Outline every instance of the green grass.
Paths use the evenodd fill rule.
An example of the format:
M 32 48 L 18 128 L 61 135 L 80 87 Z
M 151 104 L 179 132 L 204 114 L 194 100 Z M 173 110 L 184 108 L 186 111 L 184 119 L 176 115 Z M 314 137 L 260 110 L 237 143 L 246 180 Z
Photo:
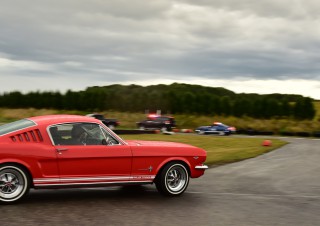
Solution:
M 271 131 L 276 134 L 280 134 L 280 132 L 309 132 L 320 131 L 320 101 L 314 103 L 317 113 L 313 120 L 306 120 L 280 119 L 257 119 L 246 117 L 238 118 L 234 117 L 194 115 L 180 114 L 175 114 L 174 116 L 177 122 L 178 128 L 193 129 L 202 125 L 210 125 L 215 121 L 219 121 L 231 126 L 234 126 L 238 129 L 245 129 L 252 128 L 261 131 Z M 75 114 L 84 115 L 92 112 L 58 110 L 50 109 L 35 109 L 31 108 L 27 109 L 14 109 L 0 108 L 0 124 L 31 116 L 51 114 Z M 145 119 L 146 115 L 142 112 L 138 113 L 107 111 L 101 112 L 102 114 L 109 118 L 116 118 L 120 121 L 120 125 L 119 129 L 136 129 L 136 122 Z
M 252 138 L 254 137 L 246 138 L 233 137 L 203 136 L 196 136 L 188 134 L 163 135 L 161 134 L 155 135 L 153 134 L 146 134 L 141 135 L 122 135 L 121 137 L 126 140 L 143 140 L 164 141 L 179 142 L 189 144 L 205 149 L 207 152 L 207 159 L 206 164 L 211 166 L 224 164 L 239 161 L 246 159 L 255 157 L 264 153 L 266 153 L 278 148 L 286 144 L 286 142 L 281 140 L 275 139 L 269 139 L 273 142 L 271 146 L 262 146 L 262 142 L 266 139 L 262 138 Z
M 320 122 L 320 101 L 315 101 L 314 104 L 316 112 L 316 116 L 315 116 L 314 120 Z

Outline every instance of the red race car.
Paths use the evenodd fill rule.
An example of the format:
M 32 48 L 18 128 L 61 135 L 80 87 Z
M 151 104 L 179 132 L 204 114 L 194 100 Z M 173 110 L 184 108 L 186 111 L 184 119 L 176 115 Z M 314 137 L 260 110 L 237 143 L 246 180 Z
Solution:
M 202 176 L 208 167 L 203 164 L 206 159 L 206 151 L 193 146 L 179 143 L 167 142 L 135 141 L 124 141 L 103 124 L 100 120 L 85 116 L 67 115 L 52 115 L 50 116 L 41 116 L 24 119 L 0 126 L 0 201 L 8 203 L 20 200 L 28 193 L 29 189 L 80 187 L 120 185 L 155 184 L 159 192 L 165 195 L 172 196 L 180 195 L 186 190 L 190 178 L 196 178 Z

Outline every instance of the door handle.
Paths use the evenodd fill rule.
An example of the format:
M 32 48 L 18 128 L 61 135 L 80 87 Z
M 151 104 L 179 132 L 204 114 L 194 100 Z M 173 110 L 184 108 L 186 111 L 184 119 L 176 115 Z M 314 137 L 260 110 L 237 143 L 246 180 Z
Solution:
M 66 151 L 69 149 L 67 148 L 57 148 L 56 150 L 58 154 L 62 154 L 62 151 Z

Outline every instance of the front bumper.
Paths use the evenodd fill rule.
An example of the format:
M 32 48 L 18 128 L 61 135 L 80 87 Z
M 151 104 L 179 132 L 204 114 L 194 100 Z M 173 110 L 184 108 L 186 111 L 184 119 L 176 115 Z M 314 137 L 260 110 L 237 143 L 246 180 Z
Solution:
M 205 170 L 209 168 L 207 165 L 199 165 L 194 167 L 196 168 L 194 169 L 201 170 Z

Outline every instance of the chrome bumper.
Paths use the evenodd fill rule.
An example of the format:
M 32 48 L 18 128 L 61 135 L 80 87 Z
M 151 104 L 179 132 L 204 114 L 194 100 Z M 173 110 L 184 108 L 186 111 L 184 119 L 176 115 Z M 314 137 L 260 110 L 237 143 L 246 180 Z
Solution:
M 200 166 L 195 166 L 195 169 L 201 170 L 205 170 L 209 168 L 207 165 L 202 165 Z

